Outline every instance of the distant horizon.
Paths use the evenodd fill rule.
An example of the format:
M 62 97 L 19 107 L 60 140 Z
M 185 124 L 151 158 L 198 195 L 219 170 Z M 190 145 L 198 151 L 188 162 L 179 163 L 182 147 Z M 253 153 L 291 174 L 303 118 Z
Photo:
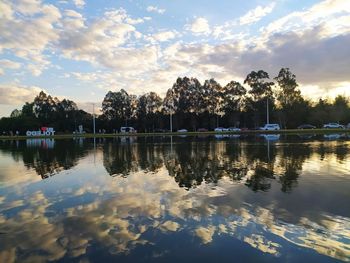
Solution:
M 276 76 L 280 68 L 287 67 L 295 74 L 302 94 L 306 98 L 316 101 L 320 98 L 332 99 L 339 95 L 350 97 L 350 27 L 350 2 L 346 0 L 308 0 L 301 3 L 292 0 L 282 1 L 255 0 L 239 3 L 227 0 L 217 2 L 208 0 L 196 1 L 179 0 L 175 2 L 155 0 L 141 1 L 137 0 L 117 2 L 102 0 L 97 2 L 80 0 L 69 1 L 37 0 L 5 0 L 0 2 L 0 20 L 0 117 L 9 116 L 13 109 L 19 108 L 27 101 L 32 101 L 41 90 L 55 97 L 73 100 L 84 110 L 89 111 L 91 103 L 100 104 L 108 91 L 126 90 L 130 94 L 140 95 L 153 91 L 163 97 L 178 77 L 195 77 L 202 83 L 207 79 L 213 78 L 223 85 L 232 80 L 242 83 L 246 75 L 253 70 L 263 70 L 269 73 L 271 79 Z

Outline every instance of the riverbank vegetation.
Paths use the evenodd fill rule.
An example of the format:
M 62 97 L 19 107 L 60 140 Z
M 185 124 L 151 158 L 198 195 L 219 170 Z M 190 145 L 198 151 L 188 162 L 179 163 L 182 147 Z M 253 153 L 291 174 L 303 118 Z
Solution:
M 173 124 L 173 130 L 185 128 L 192 132 L 202 128 L 212 130 L 217 126 L 257 128 L 266 122 L 267 105 L 269 109 L 271 123 L 279 123 L 283 129 L 293 129 L 302 124 L 309 123 L 319 127 L 328 122 L 335 122 L 345 124 L 350 123 L 350 111 L 349 98 L 339 95 L 332 101 L 322 98 L 315 102 L 310 101 L 302 96 L 297 83 L 296 76 L 287 68 L 282 68 L 276 77 L 270 78 L 269 74 L 263 70 L 253 71 L 247 75 L 243 84 L 233 80 L 223 86 L 213 79 L 207 80 L 202 84 L 195 78 L 179 77 L 163 98 L 155 92 L 151 92 L 138 96 L 128 93 L 124 90 L 107 92 L 101 105 L 101 113 L 96 118 L 96 131 L 115 132 L 122 126 L 133 126 L 140 132 L 153 132 L 169 130 L 169 118 L 172 114 Z M 7 134 L 11 131 L 19 131 L 21 135 L 27 130 L 37 129 L 42 126 L 54 127 L 57 133 L 70 133 L 76 130 L 79 125 L 83 125 L 85 131 L 92 132 L 92 115 L 78 108 L 75 102 L 67 99 L 61 100 L 41 92 L 32 102 L 28 102 L 19 110 L 14 110 L 9 117 L 0 119 L 0 133 Z

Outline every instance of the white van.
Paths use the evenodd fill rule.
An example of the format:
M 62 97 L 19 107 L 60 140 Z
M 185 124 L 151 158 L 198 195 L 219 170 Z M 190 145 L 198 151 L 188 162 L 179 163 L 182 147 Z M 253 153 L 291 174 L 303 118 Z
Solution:
M 121 127 L 120 130 L 121 133 L 136 133 L 136 130 L 132 127 Z
M 280 128 L 279 124 L 266 124 L 262 127 L 260 127 L 260 130 L 280 130 Z

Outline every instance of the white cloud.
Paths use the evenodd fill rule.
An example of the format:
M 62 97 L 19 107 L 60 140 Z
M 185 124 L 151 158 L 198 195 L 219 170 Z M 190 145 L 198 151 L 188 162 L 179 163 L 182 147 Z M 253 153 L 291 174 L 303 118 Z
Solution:
M 341 95 L 350 97 L 350 83 L 349 81 L 345 81 L 343 82 L 327 83 L 319 84 L 315 84 L 301 85 L 300 88 L 302 92 L 303 95 L 309 98 L 316 99 L 316 100 L 320 98 L 327 98 L 334 99 L 336 96 Z
M 273 10 L 273 4 L 252 10 L 243 17 L 228 21 L 222 24 L 211 26 L 205 17 L 194 17 L 190 24 L 185 25 L 185 29 L 210 41 L 206 43 L 186 43 L 185 39 L 179 39 L 182 35 L 172 28 L 149 28 L 149 34 L 139 30 L 138 25 L 151 19 L 150 17 L 135 18 L 130 16 L 124 9 L 110 9 L 99 17 L 91 19 L 72 9 L 58 10 L 55 6 L 32 0 L 17 2 L 0 2 L 0 29 L 1 34 L 0 53 L 5 51 L 23 59 L 22 67 L 37 76 L 50 66 L 50 57 L 59 56 L 65 59 L 88 62 L 95 68 L 91 73 L 77 73 L 72 74 L 78 81 L 91 82 L 96 87 L 104 90 L 124 88 L 133 93 L 138 94 L 153 90 L 162 94 L 171 86 L 178 76 L 189 76 L 198 77 L 201 81 L 213 77 L 223 84 L 232 79 L 241 80 L 249 71 L 262 68 L 273 76 L 282 67 L 289 67 L 297 76 L 298 81 L 304 86 L 312 84 L 324 91 L 330 82 L 337 91 L 347 90 L 336 88 L 347 81 L 350 74 L 348 64 L 350 57 L 349 49 L 350 41 L 350 2 L 342 0 L 327 0 L 316 4 L 308 9 L 290 14 L 271 23 L 261 30 L 259 35 L 250 36 L 248 31 L 239 32 L 239 22 L 250 24 Z M 16 70 L 17 65 L 3 59 L 0 71 L 0 75 L 6 73 L 6 65 Z M 156 7 L 152 7 L 150 12 L 155 12 Z
M 304 11 L 293 12 L 286 16 L 274 21 L 264 28 L 261 29 L 263 35 L 269 35 L 275 33 L 290 31 L 299 32 L 316 27 L 318 25 L 323 24 L 327 25 L 331 20 L 333 29 L 327 28 L 331 31 L 336 33 L 339 27 L 344 28 L 346 21 L 344 21 L 344 16 L 349 17 L 350 13 L 350 2 L 346 0 L 327 0 L 321 2 L 314 5 L 310 8 Z M 339 17 L 343 18 L 337 22 Z
M 126 23 L 133 25 L 139 24 L 144 22 L 145 21 L 141 18 L 137 18 L 135 19 L 129 17 L 125 19 Z
M 45 68 L 45 66 L 43 65 L 30 64 L 26 67 L 33 76 L 40 76 Z
M 81 14 L 74 10 L 72 10 L 68 9 L 64 11 L 65 16 L 77 18 L 82 18 L 83 16 Z
M 158 33 L 157 33 L 151 36 L 157 41 L 162 42 L 168 41 L 172 39 L 173 39 L 179 35 L 177 31 L 163 31 Z
M 64 19 L 61 21 L 63 30 L 66 31 L 70 31 L 70 30 L 74 31 L 79 30 L 85 26 L 85 19 L 82 14 L 79 13 L 73 10 L 65 10 L 64 15 Z
M 132 40 L 143 38 L 142 34 L 135 29 L 134 25 L 129 24 L 131 18 L 124 9 L 106 11 L 103 18 L 94 21 L 89 24 L 85 23 L 83 28 L 76 30 L 67 29 L 62 31 L 58 45 L 65 58 L 89 62 L 97 66 L 103 66 L 110 69 L 116 70 L 125 77 L 133 76 L 134 77 L 141 73 L 146 75 L 149 70 L 157 68 L 158 48 L 157 46 L 148 45 L 143 47 L 133 47 Z
M 188 30 L 189 30 L 196 35 L 202 35 L 202 34 L 206 35 L 210 33 L 210 27 L 207 19 L 206 19 L 202 17 L 198 17 L 190 24 L 188 24 L 184 27 Z
M 13 3 L 16 10 L 17 11 L 25 15 L 33 15 L 37 13 L 41 8 L 41 1 L 39 0 L 15 0 Z
M 149 6 L 145 9 L 149 12 L 153 12 L 161 14 L 164 14 L 166 10 L 158 7 L 156 6 Z
M 260 6 L 258 6 L 252 10 L 249 11 L 243 16 L 239 19 L 240 25 L 246 25 L 254 23 L 262 19 L 263 17 L 272 12 L 275 6 L 275 3 L 271 3 L 270 5 L 264 7 Z
M 12 61 L 7 59 L 1 59 L 0 62 L 0 67 L 11 69 L 19 69 L 21 66 L 21 64 L 17 62 Z
M 0 104 L 11 105 L 22 105 L 26 102 L 28 102 L 33 101 L 34 97 L 39 94 L 39 92 L 44 90 L 40 88 L 35 86 L 30 86 L 20 85 L 17 83 L 9 83 L 7 84 L 0 84 Z
M 83 0 L 73 0 L 73 1 L 77 8 L 83 8 L 85 4 L 85 1 Z
M 0 19 L 11 19 L 13 17 L 13 13 L 14 13 L 13 9 L 12 9 L 10 4 L 4 1 L 1 1 L 0 4 L 0 8 L 1 12 L 0 15 Z
M 48 4 L 43 4 L 39 1 L 31 0 L 21 1 L 12 3 L 8 2 L 1 3 L 6 15 L 0 16 L 0 30 L 1 34 L 0 49 L 0 54 L 2 50 L 11 50 L 12 54 L 18 57 L 25 59 L 34 63 L 39 67 L 42 67 L 43 61 L 45 65 L 50 64 L 43 53 L 50 45 L 50 43 L 58 39 L 58 35 L 55 26 L 59 21 L 61 17 L 60 11 L 55 6 Z

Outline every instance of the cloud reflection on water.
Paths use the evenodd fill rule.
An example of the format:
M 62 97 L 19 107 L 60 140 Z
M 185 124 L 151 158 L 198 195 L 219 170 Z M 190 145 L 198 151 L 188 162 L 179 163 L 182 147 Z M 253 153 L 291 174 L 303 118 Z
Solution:
M 90 249 L 94 246 L 102 246 L 112 254 L 129 254 L 139 246 L 158 247 L 156 236 L 184 232 L 196 237 L 193 241 L 207 246 L 222 236 L 231 236 L 264 253 L 281 256 L 287 244 L 294 244 L 340 260 L 350 261 L 350 223 L 345 204 L 339 202 L 339 206 L 344 208 L 344 215 L 337 214 L 337 210 L 329 206 L 327 197 L 318 196 L 319 204 L 313 206 L 299 205 L 309 201 L 311 197 L 326 189 L 334 199 L 348 197 L 349 177 L 340 181 L 336 180 L 324 185 L 321 181 L 336 177 L 339 171 L 349 174 L 348 158 L 349 150 L 346 143 L 339 158 L 339 145 L 329 142 L 295 146 L 287 145 L 273 146 L 269 161 L 261 152 L 266 149 L 258 145 L 247 143 L 231 145 L 226 142 L 209 142 L 202 145 L 193 143 L 174 145 L 174 152 L 169 152 L 168 144 L 162 145 L 132 144 L 123 146 L 109 142 L 97 147 L 97 164 L 90 163 L 92 151 L 79 150 L 84 154 L 75 161 L 78 168 L 84 167 L 83 174 L 81 169 L 69 170 L 69 174 L 61 174 L 54 177 L 51 184 L 55 190 L 48 191 L 45 185 L 32 180 L 28 185 L 21 180 L 17 186 L 12 179 L 4 189 L 9 192 L 15 188 L 22 188 L 15 193 L 0 197 L 0 232 L 5 241 L 0 244 L 0 262 L 22 261 L 27 262 L 41 262 L 65 258 L 78 259 L 88 259 Z M 324 158 L 331 161 L 326 172 L 310 173 L 312 167 L 324 165 Z M 120 173 L 122 177 L 108 177 L 102 168 L 112 175 Z M 309 181 L 315 181 L 320 188 L 316 190 Z M 33 177 L 38 170 L 34 169 L 28 171 Z M 98 166 L 97 175 L 90 172 Z M 156 255 L 163 255 L 163 250 Z

